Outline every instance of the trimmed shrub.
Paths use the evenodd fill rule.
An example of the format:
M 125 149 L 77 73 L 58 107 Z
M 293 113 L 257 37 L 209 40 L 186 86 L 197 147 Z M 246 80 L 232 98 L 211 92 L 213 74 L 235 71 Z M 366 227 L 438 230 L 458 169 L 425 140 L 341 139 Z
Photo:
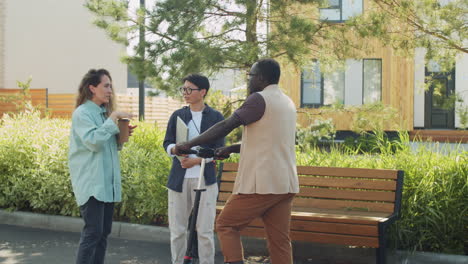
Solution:
M 122 182 L 122 202 L 117 205 L 117 216 L 122 220 L 138 223 L 142 223 L 167 224 L 167 188 L 165 187 L 169 173 L 171 164 L 171 159 L 165 151 L 162 145 L 164 138 L 164 132 L 159 130 L 155 125 L 148 123 L 140 122 L 138 123 L 132 122 L 138 125 L 133 134 L 129 142 L 125 144 L 120 156 L 121 160 Z
M 69 120 L 61 119 L 41 119 L 39 112 L 34 111 L 10 116 L 6 115 L 2 120 L 0 135 L 0 207 L 12 210 L 19 210 L 70 216 L 79 216 L 79 210 L 72 191 L 68 164 L 69 134 L 71 124 Z M 165 185 L 170 167 L 170 159 L 163 149 L 162 144 L 164 133 L 153 124 L 135 122 L 138 126 L 130 140 L 124 147 L 120 154 L 122 174 L 123 201 L 116 206 L 116 219 L 138 223 L 154 223 L 165 224 L 167 212 L 167 192 Z

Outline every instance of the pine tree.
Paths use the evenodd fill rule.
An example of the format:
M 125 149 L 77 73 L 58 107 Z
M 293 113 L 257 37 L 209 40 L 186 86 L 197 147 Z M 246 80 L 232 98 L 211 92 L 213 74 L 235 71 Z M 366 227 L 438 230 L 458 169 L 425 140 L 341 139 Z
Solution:
M 146 33 L 146 41 L 140 48 L 145 48 L 145 57 L 127 56 L 123 59 L 139 77 L 146 77 L 162 90 L 173 92 L 183 76 L 191 72 L 213 73 L 225 68 L 249 69 L 254 62 L 263 57 L 271 57 L 298 65 L 310 60 L 314 50 L 309 47 L 313 44 L 322 45 L 319 40 L 327 35 L 323 33 L 328 24 L 310 17 L 318 16 L 318 4 L 324 0 L 306 0 L 296 1 L 274 0 L 169 0 L 157 1 L 154 7 L 136 11 L 137 15 L 132 17 L 128 11 L 128 1 L 116 0 L 88 0 L 85 5 L 97 17 L 95 24 L 106 31 L 112 39 L 126 45 L 130 44 L 128 36 L 137 38 L 139 26 L 144 24 Z
M 145 57 L 127 56 L 124 59 L 132 71 L 140 77 L 146 77 L 162 90 L 173 92 L 183 76 L 190 72 L 214 73 L 224 68 L 247 69 L 259 58 L 268 57 L 279 59 L 285 64 L 296 66 L 302 66 L 310 63 L 312 59 L 320 60 L 321 67 L 330 69 L 348 58 L 361 58 L 369 50 L 375 47 L 369 43 L 378 38 L 382 45 L 391 47 L 403 55 L 412 56 L 416 47 L 426 48 L 426 61 L 435 60 L 447 71 L 453 67 L 457 54 L 464 54 L 468 53 L 467 40 L 467 12 L 468 2 L 464 0 L 368 0 L 363 14 L 342 23 L 329 23 L 319 19 L 319 7 L 326 7 L 329 0 L 158 0 L 153 7 L 144 10 L 138 9 L 133 17 L 128 10 L 128 0 L 87 0 L 85 5 L 97 17 L 95 24 L 106 31 L 113 40 L 129 45 L 129 39 L 138 38 L 139 27 L 144 25 L 146 32 L 146 42 L 136 48 L 145 50 Z
M 426 61 L 437 61 L 444 71 L 448 71 L 454 67 L 455 59 L 458 54 L 468 54 L 468 1 L 464 0 L 370 0 L 370 5 L 363 14 L 349 21 L 343 30 L 348 31 L 353 30 L 364 42 L 369 39 L 376 38 L 384 45 L 389 46 L 403 55 L 413 56 L 415 48 L 424 48 L 426 52 Z

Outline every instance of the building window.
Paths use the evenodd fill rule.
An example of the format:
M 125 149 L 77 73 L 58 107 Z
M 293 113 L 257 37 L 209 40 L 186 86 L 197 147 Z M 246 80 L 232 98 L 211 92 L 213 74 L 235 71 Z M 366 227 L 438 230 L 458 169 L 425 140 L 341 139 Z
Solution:
M 323 105 L 323 94 L 322 75 L 320 72 L 318 61 L 311 66 L 304 68 L 301 75 L 301 88 L 302 92 L 301 101 L 301 105 L 305 106 L 314 107 L 318 107 Z
M 433 60 L 431 60 L 427 63 L 426 68 L 427 66 L 427 71 L 433 73 L 440 73 L 442 72 L 441 67 L 439 63 Z
M 362 14 L 363 10 L 363 0 L 327 0 L 327 4 L 325 8 L 320 8 L 320 18 L 322 21 L 335 22 L 343 22 L 354 16 Z
M 364 59 L 363 62 L 363 104 L 371 103 L 380 102 L 382 98 L 382 59 Z
M 325 105 L 329 105 L 337 103 L 344 104 L 345 75 L 344 71 L 325 74 L 321 73 L 319 63 L 315 62 L 310 66 L 303 69 L 301 76 L 301 106 L 310 107 L 319 107 Z
M 344 104 L 345 77 L 345 71 L 333 72 L 335 73 L 326 74 L 323 79 L 324 79 L 324 105 L 340 104 Z

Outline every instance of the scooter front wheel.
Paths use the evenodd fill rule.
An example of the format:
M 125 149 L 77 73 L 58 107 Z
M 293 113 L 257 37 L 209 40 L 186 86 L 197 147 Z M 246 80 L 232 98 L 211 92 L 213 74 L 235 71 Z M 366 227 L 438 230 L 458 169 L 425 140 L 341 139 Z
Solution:
M 198 258 L 194 258 L 189 260 L 188 259 L 184 260 L 183 264 L 199 264 L 199 260 Z

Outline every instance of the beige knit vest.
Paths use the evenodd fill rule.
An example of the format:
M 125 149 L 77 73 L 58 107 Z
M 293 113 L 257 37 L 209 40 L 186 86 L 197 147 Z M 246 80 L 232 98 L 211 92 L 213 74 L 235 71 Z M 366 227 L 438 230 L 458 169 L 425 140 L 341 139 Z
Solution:
M 299 189 L 296 166 L 295 147 L 296 113 L 295 106 L 291 99 L 282 92 L 277 85 L 270 85 L 258 93 L 265 99 L 265 112 L 261 119 L 244 127 L 242 138 L 239 167 L 238 173 L 235 182 L 233 193 L 250 194 L 254 193 L 261 194 L 275 194 L 298 193 Z

